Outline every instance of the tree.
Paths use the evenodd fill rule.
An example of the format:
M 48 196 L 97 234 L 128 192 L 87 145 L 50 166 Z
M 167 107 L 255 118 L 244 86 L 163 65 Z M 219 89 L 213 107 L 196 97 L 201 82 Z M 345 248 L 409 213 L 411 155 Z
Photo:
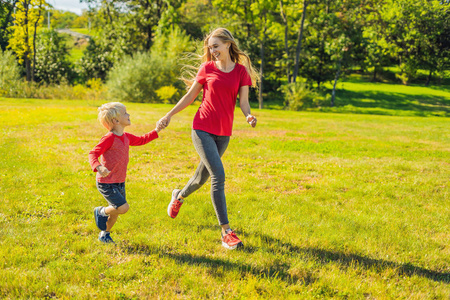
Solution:
M 267 50 L 267 44 L 272 42 L 274 33 L 271 30 L 277 15 L 279 1 L 273 0 L 249 0 L 241 1 L 235 0 L 231 1 L 219 0 L 214 0 L 213 4 L 219 12 L 223 14 L 229 28 L 236 36 L 243 37 L 245 42 L 243 48 L 248 51 L 253 61 L 258 57 L 260 76 L 260 82 L 258 100 L 259 104 L 259 108 L 263 108 L 264 76 L 266 72 Z M 255 52 L 255 44 L 259 48 Z
M 33 78 L 33 72 L 31 60 L 35 58 L 35 48 L 36 34 L 42 14 L 42 10 L 46 4 L 44 0 L 19 0 L 16 4 L 16 11 L 14 14 L 14 24 L 12 28 L 12 37 L 9 44 L 9 48 L 13 50 L 19 59 L 19 63 L 24 63 L 26 71 L 26 77 L 27 81 L 31 81 Z
M 11 26 L 13 20 L 12 15 L 14 9 L 18 0 L 0 0 L 0 46 L 1 50 L 5 51 L 8 44 L 8 37 L 10 33 L 10 24 Z
M 153 43 L 153 40 L 160 21 L 164 15 L 167 17 L 176 15 L 176 11 L 185 0 L 156 0 L 152 1 L 144 0 L 102 0 L 99 7 L 93 8 L 96 12 L 93 22 L 94 27 L 99 31 L 97 41 L 102 44 L 109 44 L 114 62 L 115 61 L 126 55 L 131 55 L 138 51 L 149 51 Z M 83 0 L 86 2 L 93 5 L 97 4 L 97 0 Z M 172 15 L 163 13 L 170 9 L 173 11 Z
M 308 2 L 309 1 L 305 0 L 303 2 L 302 16 L 301 23 L 298 35 L 297 43 L 295 60 L 295 64 L 293 78 L 293 82 L 296 82 L 296 79 L 298 75 L 299 67 L 299 59 L 303 34 L 304 28 L 304 23 L 306 16 Z
M 428 9 L 422 11 L 418 20 L 417 25 L 421 37 L 418 52 L 420 66 L 424 69 L 429 71 L 425 85 L 429 85 L 433 74 L 437 72 L 439 73 L 450 68 L 450 7 L 447 2 L 446 4 L 442 4 L 438 1 L 433 1 L 422 4 Z

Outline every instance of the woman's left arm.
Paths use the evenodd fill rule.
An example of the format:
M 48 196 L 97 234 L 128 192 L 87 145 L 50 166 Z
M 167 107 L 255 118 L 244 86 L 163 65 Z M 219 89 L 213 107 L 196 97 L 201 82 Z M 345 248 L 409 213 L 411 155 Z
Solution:
M 239 97 L 240 107 L 247 121 L 252 127 L 256 127 L 257 120 L 255 116 L 251 115 L 251 113 L 249 101 L 248 97 L 249 95 L 249 86 L 241 86 L 239 90 Z

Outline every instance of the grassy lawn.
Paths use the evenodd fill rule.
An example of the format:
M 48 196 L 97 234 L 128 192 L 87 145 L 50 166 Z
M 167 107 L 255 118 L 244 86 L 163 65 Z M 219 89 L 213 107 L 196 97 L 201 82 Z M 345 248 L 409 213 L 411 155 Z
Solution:
M 360 80 L 348 80 L 344 82 L 339 82 L 337 86 L 336 99 L 335 103 L 337 107 L 324 107 L 317 110 L 321 111 L 345 113 L 357 113 L 387 115 L 418 116 L 450 116 L 450 90 L 448 85 L 427 87 L 418 85 L 408 86 L 397 84 L 376 83 Z M 331 90 L 332 86 L 330 83 L 325 86 Z
M 93 34 L 93 31 L 92 31 L 87 28 L 70 28 L 70 30 L 77 32 L 82 34 L 89 35 Z
M 190 138 L 190 127 L 197 107 L 192 106 L 174 117 L 170 126 L 160 134 L 160 138 L 144 146 L 131 148 L 127 182 L 127 199 L 131 208 L 127 214 L 120 217 L 111 234 L 117 245 L 101 245 L 97 240 L 98 231 L 93 220 L 93 207 L 106 204 L 95 187 L 95 176 L 88 166 L 87 154 L 105 132 L 97 120 L 96 106 L 83 101 L 66 101 L 0 98 L 0 116 L 5 122 L 1 130 L 0 153 L 0 297 L 6 298 L 195 299 L 213 298 L 226 299 L 315 299 L 332 298 L 355 299 L 447 299 L 450 294 L 450 189 L 450 120 L 441 117 L 394 116 L 254 110 L 259 122 L 255 130 L 249 127 L 237 108 L 233 138 L 223 158 L 227 174 L 226 189 L 230 223 L 246 246 L 241 251 L 228 251 L 221 247 L 219 227 L 210 200 L 209 183 L 187 199 L 176 219 L 168 218 L 166 210 L 172 189 L 182 187 L 194 172 L 198 159 Z M 133 125 L 127 129 L 131 133 L 142 134 L 154 128 L 154 123 L 170 109 L 171 105 L 136 104 L 126 103 Z M 391 99 L 415 97 L 417 104 L 405 104 L 405 111 L 422 111 L 429 103 L 414 92 L 396 90 Z M 435 102 L 426 112 L 448 111 L 448 98 L 437 90 L 435 96 L 443 104 L 435 111 Z M 348 95 L 357 97 L 363 87 L 346 83 Z M 382 103 L 386 100 L 369 93 L 368 97 Z M 382 109 L 392 110 L 388 100 Z

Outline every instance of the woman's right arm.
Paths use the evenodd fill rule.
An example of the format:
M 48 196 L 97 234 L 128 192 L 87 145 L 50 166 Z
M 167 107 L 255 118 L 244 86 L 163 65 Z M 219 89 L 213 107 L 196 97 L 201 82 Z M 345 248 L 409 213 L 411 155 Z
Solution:
M 158 124 L 161 124 L 162 128 L 160 129 L 162 129 L 168 126 L 170 122 L 172 116 L 183 110 L 192 103 L 200 92 L 202 90 L 203 86 L 196 81 L 195 80 L 193 84 L 189 90 L 171 110 L 162 118 L 158 121 Z

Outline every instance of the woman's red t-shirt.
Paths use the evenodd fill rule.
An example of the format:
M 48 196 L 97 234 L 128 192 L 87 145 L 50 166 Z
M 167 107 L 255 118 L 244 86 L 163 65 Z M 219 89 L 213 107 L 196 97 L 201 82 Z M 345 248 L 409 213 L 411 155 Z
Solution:
M 220 136 L 231 136 L 232 130 L 235 106 L 238 93 L 241 86 L 252 86 L 251 79 L 246 69 L 243 65 L 236 63 L 234 69 L 228 73 L 220 71 L 216 66 L 214 61 L 210 61 L 203 64 L 200 68 L 195 79 L 199 84 L 203 85 L 203 97 L 202 102 L 194 118 L 193 125 L 193 129 L 205 131 L 212 134 Z

